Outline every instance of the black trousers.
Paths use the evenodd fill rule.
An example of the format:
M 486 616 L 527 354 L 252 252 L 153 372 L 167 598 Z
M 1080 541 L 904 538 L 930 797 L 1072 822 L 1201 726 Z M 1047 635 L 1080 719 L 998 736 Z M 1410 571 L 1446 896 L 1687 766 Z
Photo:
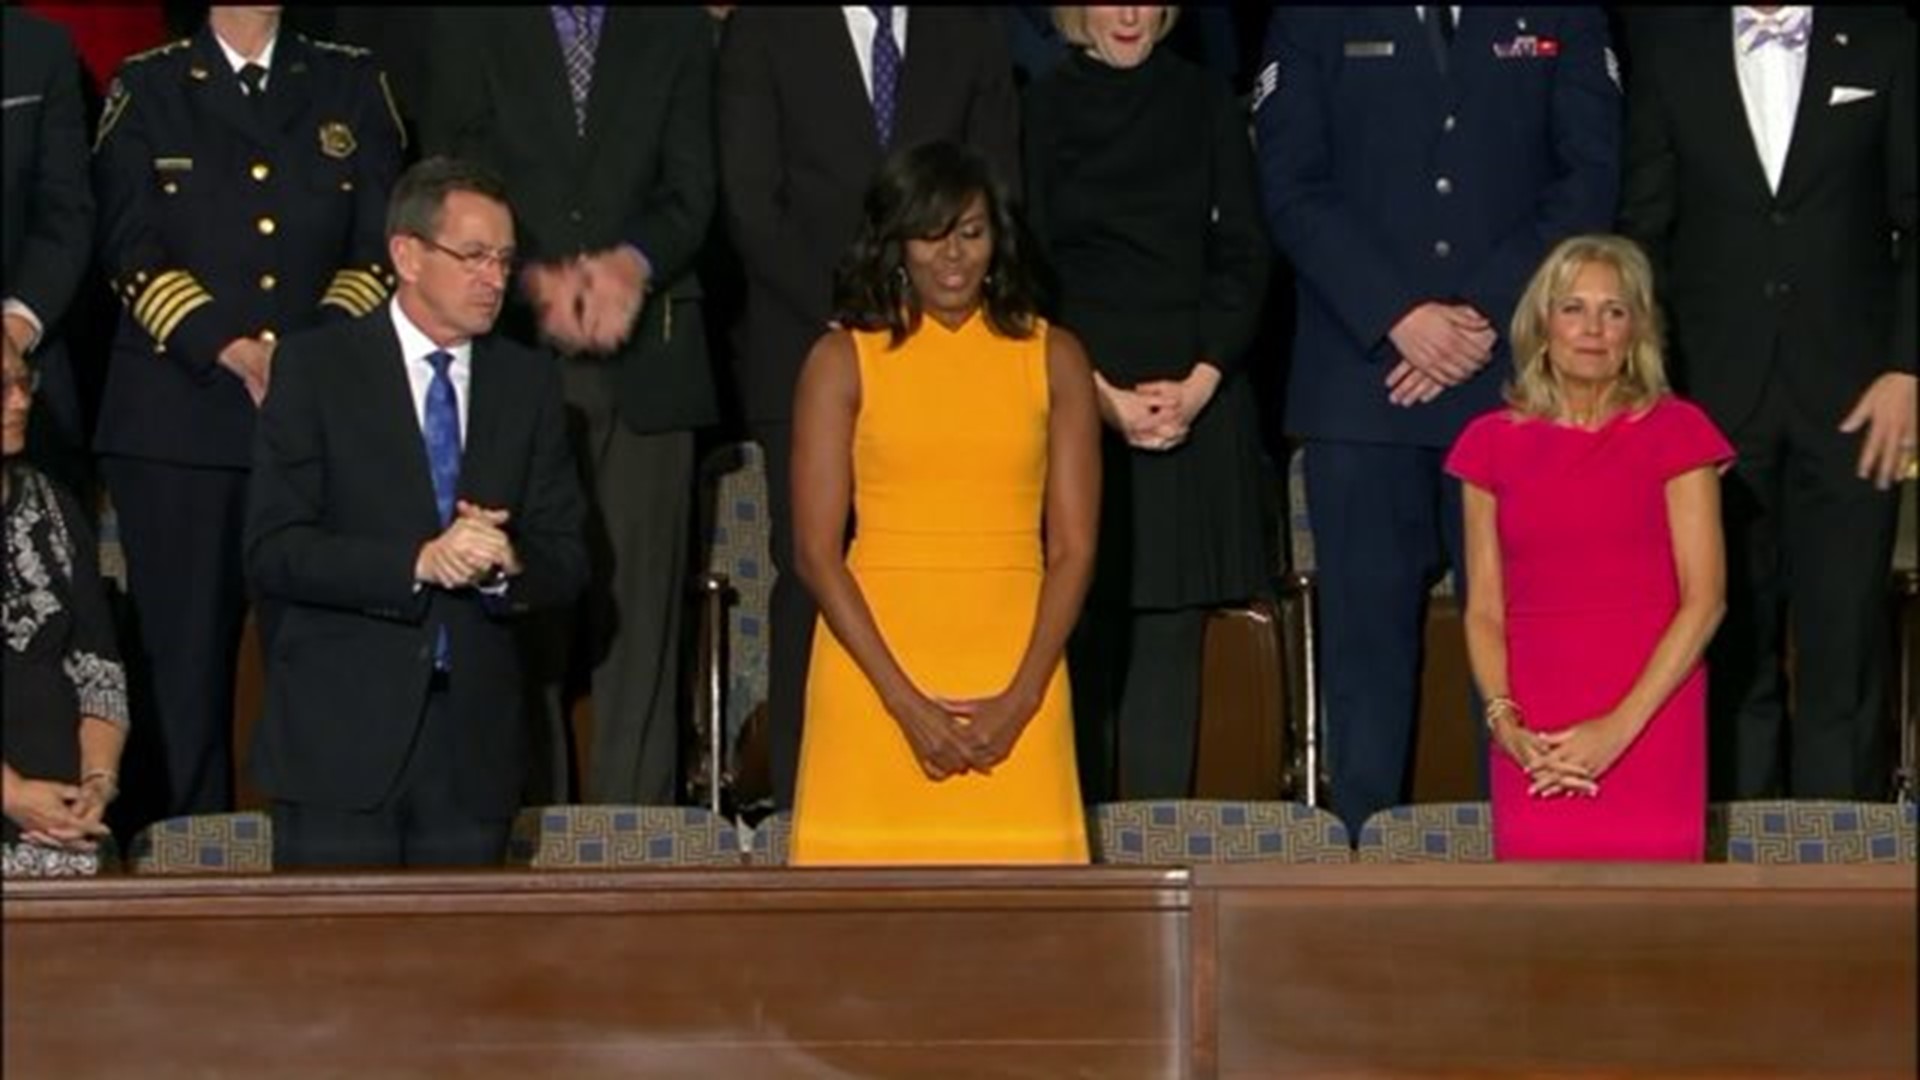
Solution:
M 456 750 L 462 731 L 443 684 L 427 695 L 415 742 L 390 794 L 374 809 L 354 810 L 307 802 L 275 800 L 271 808 L 275 866 L 277 870 L 336 868 L 493 866 L 503 865 L 513 809 L 505 806 L 483 814 L 462 801 L 457 790 Z
M 1710 794 L 1717 800 L 1768 797 L 1882 799 L 1891 785 L 1889 690 L 1893 645 L 1890 574 L 1898 498 L 1855 476 L 1861 437 L 1838 432 L 1839 416 L 1813 416 L 1775 377 L 1753 414 L 1728 434 L 1739 457 L 1722 482 L 1728 577 L 1728 611 L 1710 651 Z M 1796 649 L 1791 693 L 1782 666 L 1787 627 Z
M 770 779 L 776 809 L 792 808 L 799 761 L 805 693 L 812 638 L 818 611 L 811 595 L 794 572 L 791 477 L 791 423 L 754 424 L 751 434 L 764 453 L 769 504 L 770 553 L 777 576 L 769 602 L 768 684 L 767 725 Z
M 127 566 L 134 627 L 126 649 L 135 709 L 122 769 L 124 797 L 115 814 L 129 831 L 168 816 L 231 811 L 234 804 L 234 765 L 231 747 L 237 653 L 247 605 L 241 554 L 247 475 L 243 470 L 192 467 L 110 455 L 101 463 L 115 506 Z
M 1200 709 L 1202 654 L 1208 609 L 1129 610 L 1097 586 L 1071 642 L 1070 670 L 1073 678 L 1077 754 L 1083 796 L 1089 804 L 1121 799 L 1178 799 L 1192 796 Z

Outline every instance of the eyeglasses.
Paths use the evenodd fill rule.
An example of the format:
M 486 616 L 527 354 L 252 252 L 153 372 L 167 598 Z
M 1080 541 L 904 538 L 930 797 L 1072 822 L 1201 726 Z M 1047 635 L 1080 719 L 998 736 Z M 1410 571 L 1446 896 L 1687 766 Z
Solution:
M 415 238 L 431 248 L 456 260 L 466 272 L 476 276 L 489 267 L 497 267 L 504 275 L 512 276 L 518 252 L 511 248 L 498 250 L 480 249 L 463 251 L 451 248 L 430 238 L 415 234 Z
M 28 368 L 20 371 L 8 371 L 0 379 L 0 386 L 8 395 L 17 390 L 31 396 L 38 391 L 41 380 L 41 372 L 36 368 Z

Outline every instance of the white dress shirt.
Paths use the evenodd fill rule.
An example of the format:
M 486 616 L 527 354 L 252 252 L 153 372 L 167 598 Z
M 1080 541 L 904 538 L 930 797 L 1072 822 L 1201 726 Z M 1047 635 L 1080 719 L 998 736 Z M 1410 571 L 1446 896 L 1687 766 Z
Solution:
M 1460 24 L 1462 5 L 1451 5 L 1450 10 L 1453 28 L 1457 30 Z M 1426 13 L 1426 5 L 1416 5 L 1416 13 L 1423 25 Z
M 1807 47 L 1789 48 L 1775 44 L 1764 46 L 1751 53 L 1745 52 L 1733 28 L 1740 13 L 1760 14 L 1750 7 L 1736 7 L 1728 29 L 1741 95 L 1754 144 L 1768 180 L 1770 190 L 1777 193 L 1793 134 L 1807 61 Z M 1782 6 L 1772 18 L 1791 21 L 1803 13 L 1812 18 L 1811 6 Z
M 872 60 L 873 38 L 879 22 L 869 7 L 861 5 L 846 5 L 841 7 L 861 72 L 863 83 L 871 103 L 873 89 L 873 65 Z M 893 5 L 890 13 L 894 38 L 903 64 L 906 56 L 907 44 L 908 9 L 907 5 Z
M 415 414 L 424 439 L 427 396 L 434 370 L 427 357 L 438 350 L 452 354 L 449 373 L 455 392 L 460 440 L 464 448 L 464 434 L 468 427 L 472 347 L 470 341 L 443 348 L 435 343 L 409 319 L 396 298 L 388 304 L 391 319 L 399 340 L 412 396 Z
M 277 34 L 267 42 L 260 52 L 257 58 L 247 58 L 236 51 L 215 32 L 215 39 L 236 77 L 246 63 L 257 63 L 269 73 L 261 82 L 261 91 L 265 91 L 271 80 L 272 59 L 277 41 Z

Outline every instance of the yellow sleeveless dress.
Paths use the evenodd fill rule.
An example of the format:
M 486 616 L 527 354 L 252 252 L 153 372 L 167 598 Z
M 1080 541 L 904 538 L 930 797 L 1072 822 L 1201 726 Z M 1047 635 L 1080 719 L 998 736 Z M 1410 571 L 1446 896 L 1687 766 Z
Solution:
M 932 697 L 965 698 L 994 695 L 1007 687 L 1029 642 L 1043 576 L 1042 524 L 1047 465 L 1049 399 L 1044 324 L 1027 340 L 1001 338 L 977 314 L 955 331 L 930 318 L 896 351 L 885 333 L 854 333 L 861 389 L 852 450 L 855 536 L 846 560 L 889 648 L 917 687 Z M 1085 863 L 1087 838 L 1076 772 L 1069 692 L 1064 662 L 1052 675 L 1042 704 L 1007 758 L 987 776 L 972 771 L 934 782 L 921 770 L 907 739 L 857 665 L 822 620 L 816 628 L 810 664 L 791 849 L 793 864 L 876 864 Z

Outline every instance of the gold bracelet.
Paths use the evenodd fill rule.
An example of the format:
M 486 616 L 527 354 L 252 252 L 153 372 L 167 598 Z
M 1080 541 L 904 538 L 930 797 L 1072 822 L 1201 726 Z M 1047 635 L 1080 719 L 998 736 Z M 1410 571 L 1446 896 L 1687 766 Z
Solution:
M 1515 699 L 1505 695 L 1497 695 L 1486 700 L 1483 715 L 1489 731 L 1494 730 L 1496 721 L 1504 716 L 1516 726 L 1525 729 L 1524 712 Z

